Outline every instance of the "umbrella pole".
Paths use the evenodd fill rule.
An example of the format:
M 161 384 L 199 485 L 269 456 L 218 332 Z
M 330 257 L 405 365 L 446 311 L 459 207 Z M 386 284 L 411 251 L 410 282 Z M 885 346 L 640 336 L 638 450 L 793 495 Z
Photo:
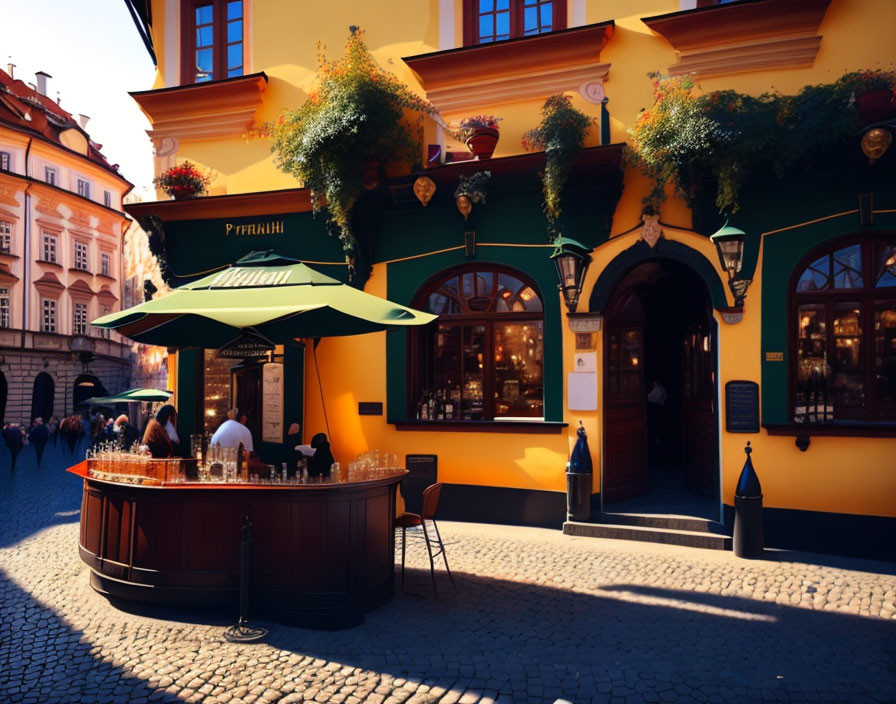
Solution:
M 317 345 L 313 343 L 312 348 L 313 354 L 321 401 L 327 432 L 327 438 L 332 443 L 332 437 L 330 432 L 322 387 L 321 379 L 318 362 L 316 354 L 316 349 Z

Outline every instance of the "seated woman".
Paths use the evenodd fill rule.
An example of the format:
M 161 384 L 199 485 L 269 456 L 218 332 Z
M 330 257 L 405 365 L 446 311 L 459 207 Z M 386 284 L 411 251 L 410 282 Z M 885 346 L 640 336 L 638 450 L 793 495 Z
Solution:
M 329 477 L 332 465 L 335 461 L 331 451 L 327 436 L 323 433 L 318 433 L 311 439 L 311 447 L 315 448 L 315 452 L 310 461 L 309 472 L 309 476 L 313 477 L 322 476 Z
M 172 405 L 165 405 L 159 411 L 154 418 L 149 421 L 141 444 L 147 445 L 153 458 L 165 458 L 172 457 L 176 451 L 176 445 L 171 436 L 172 431 L 176 437 L 176 411 Z

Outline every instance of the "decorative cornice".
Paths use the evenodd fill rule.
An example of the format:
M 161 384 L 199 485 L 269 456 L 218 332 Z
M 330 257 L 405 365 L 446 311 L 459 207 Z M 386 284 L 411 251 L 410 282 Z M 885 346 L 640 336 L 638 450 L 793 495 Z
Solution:
M 600 53 L 613 34 L 615 24 L 611 21 L 534 36 L 467 47 L 403 58 L 415 73 L 426 90 L 428 99 L 447 117 L 482 105 L 497 104 L 526 99 L 542 98 L 558 92 L 579 91 L 584 84 L 604 80 L 611 64 L 600 62 Z
M 51 272 L 45 272 L 41 278 L 35 280 L 33 283 L 35 287 L 42 291 L 50 293 L 57 293 L 65 290 L 66 288 L 64 284 Z
M 133 203 L 125 205 L 125 210 L 138 221 L 145 216 L 156 216 L 162 221 L 194 220 L 205 219 L 307 212 L 311 211 L 310 191 L 306 189 L 284 189 L 284 190 L 202 197 L 184 200 L 168 200 Z
M 192 140 L 213 139 L 244 134 L 254 123 L 256 112 L 262 102 L 262 96 L 268 81 L 266 74 L 262 72 L 245 76 L 217 81 L 146 91 L 130 93 L 152 123 L 153 129 L 147 132 L 155 143 L 170 137 L 179 140 Z
M 6 264 L 0 264 L 0 280 L 8 282 L 16 282 L 20 280 L 18 276 L 13 273 Z
M 110 300 L 114 301 L 118 301 L 118 299 L 111 290 L 108 285 L 103 285 L 100 290 L 97 294 L 97 298 Z
M 807 67 L 813 65 L 822 37 L 817 33 L 831 0 L 744 0 L 736 3 L 700 8 L 641 19 L 646 25 L 669 41 L 679 55 L 679 62 L 667 68 L 669 75 L 691 74 L 706 76 L 766 69 Z
M 68 288 L 69 294 L 79 294 L 91 297 L 97 294 L 95 293 L 87 283 L 80 279 L 73 282 Z

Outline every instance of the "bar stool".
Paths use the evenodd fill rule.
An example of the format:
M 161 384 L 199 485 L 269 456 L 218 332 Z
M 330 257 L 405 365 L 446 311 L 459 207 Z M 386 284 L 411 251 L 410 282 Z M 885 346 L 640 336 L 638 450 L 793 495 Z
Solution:
M 395 527 L 402 529 L 402 558 L 401 585 L 404 590 L 405 564 L 407 528 L 421 527 L 430 562 L 432 583 L 435 595 L 438 600 L 438 594 L 435 577 L 434 558 L 441 555 L 443 559 L 447 573 L 456 593 L 458 591 L 449 568 L 444 544 L 441 537 L 434 517 L 443 483 L 437 483 L 428 487 L 423 493 L 421 514 L 406 512 L 395 518 Z M 429 525 L 434 529 L 434 534 L 430 536 Z

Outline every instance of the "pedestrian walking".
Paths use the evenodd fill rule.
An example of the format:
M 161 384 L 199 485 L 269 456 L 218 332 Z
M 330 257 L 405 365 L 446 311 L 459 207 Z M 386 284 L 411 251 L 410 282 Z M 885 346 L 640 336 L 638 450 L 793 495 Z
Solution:
M 36 454 L 38 469 L 40 466 L 45 447 L 49 438 L 49 432 L 41 417 L 36 417 L 28 434 L 28 443 L 34 446 Z
M 24 445 L 24 434 L 21 428 L 16 424 L 10 424 L 3 432 L 3 437 L 10 452 L 11 464 L 11 474 L 15 469 L 16 461 Z

